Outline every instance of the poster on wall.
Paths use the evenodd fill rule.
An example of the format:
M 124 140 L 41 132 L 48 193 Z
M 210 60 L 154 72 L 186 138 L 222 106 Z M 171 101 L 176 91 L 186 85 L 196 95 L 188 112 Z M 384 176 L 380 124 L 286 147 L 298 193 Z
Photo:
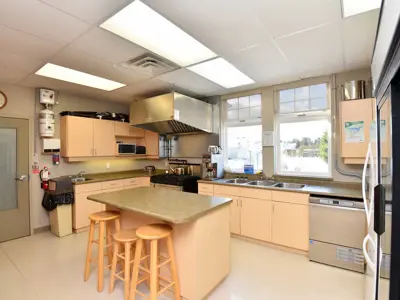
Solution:
M 345 131 L 344 129 L 345 137 L 345 142 L 348 143 L 360 143 L 365 141 L 364 128 L 364 121 L 355 121 L 353 122 L 345 122 Z

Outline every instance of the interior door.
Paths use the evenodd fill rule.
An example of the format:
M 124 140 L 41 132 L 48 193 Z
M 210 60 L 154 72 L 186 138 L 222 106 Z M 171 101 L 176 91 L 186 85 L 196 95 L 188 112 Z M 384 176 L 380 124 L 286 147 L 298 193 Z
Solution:
M 30 235 L 29 195 L 29 121 L 24 119 L 8 118 L 0 117 L 0 213 L 0 242 L 18 238 Z

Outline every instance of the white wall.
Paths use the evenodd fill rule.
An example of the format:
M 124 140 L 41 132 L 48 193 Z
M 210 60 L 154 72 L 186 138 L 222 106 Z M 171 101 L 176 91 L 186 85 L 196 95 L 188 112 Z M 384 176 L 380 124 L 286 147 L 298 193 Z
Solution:
M 158 168 L 164 168 L 164 161 L 150 160 L 134 160 L 130 159 L 122 160 L 98 160 L 85 162 L 67 163 L 62 160 L 58 166 L 52 166 L 51 155 L 42 155 L 41 142 L 38 132 L 38 112 L 43 108 L 38 102 L 35 97 L 36 93 L 34 89 L 14 85 L 0 84 L 0 90 L 4 92 L 8 98 L 8 104 L 4 109 L 0 110 L 0 116 L 9 117 L 18 117 L 30 119 L 30 146 L 29 153 L 31 166 L 34 153 L 38 154 L 40 167 L 46 166 L 50 168 L 51 177 L 76 174 L 81 171 L 92 173 L 109 172 L 140 169 L 149 164 L 154 165 Z M 103 102 L 91 99 L 59 93 L 58 96 L 59 105 L 55 106 L 54 110 L 56 114 L 56 132 L 55 137 L 59 137 L 59 112 L 67 110 L 96 111 L 104 111 L 128 113 L 130 108 L 126 105 L 109 102 Z M 48 213 L 41 206 L 43 191 L 40 187 L 40 180 L 38 175 L 30 175 L 30 179 L 31 224 L 33 229 L 49 225 Z M 110 163 L 110 169 L 106 169 L 106 162 Z
M 232 98 L 259 93 L 262 93 L 262 120 L 263 130 L 275 130 L 275 122 L 274 95 L 275 91 L 302 86 L 317 84 L 323 82 L 330 82 L 332 88 L 342 85 L 345 81 L 357 79 L 361 79 L 367 82 L 370 81 L 371 73 L 370 69 L 362 69 L 359 70 L 341 73 L 330 76 L 322 76 L 314 78 L 310 78 L 298 81 L 272 86 L 265 87 L 247 91 L 225 95 L 221 97 L 222 100 Z M 339 181 L 360 182 L 359 178 L 344 176 L 335 170 L 334 161 L 337 151 L 338 144 L 334 141 L 340 141 L 339 130 L 336 130 L 336 137 L 333 141 L 332 148 L 332 180 Z M 270 176 L 274 175 L 274 168 L 275 156 L 273 147 L 263 147 L 263 169 L 266 175 Z M 335 105 L 336 101 L 341 101 L 341 95 L 340 90 L 337 94 L 333 89 L 331 93 L 332 109 L 332 122 L 337 114 L 336 115 Z M 350 166 L 342 164 L 342 159 L 339 158 L 339 162 L 340 168 L 346 171 L 361 173 L 361 166 Z M 371 98 L 371 88 L 369 85 L 366 90 L 366 96 Z

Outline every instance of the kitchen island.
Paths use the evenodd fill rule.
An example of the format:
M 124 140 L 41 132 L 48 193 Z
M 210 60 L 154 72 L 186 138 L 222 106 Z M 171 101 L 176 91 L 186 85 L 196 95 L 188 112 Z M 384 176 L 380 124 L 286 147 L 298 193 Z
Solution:
M 182 297 L 191 300 L 197 300 L 204 299 L 230 272 L 230 204 L 232 199 L 181 192 L 165 189 L 158 189 L 147 187 L 130 189 L 88 196 L 88 199 L 108 205 L 107 209 L 117 210 L 121 211 L 121 229 L 136 228 L 148 224 L 161 222 L 170 224 L 174 229 L 173 237 Z M 169 276 L 168 272 L 164 273 L 163 276 Z

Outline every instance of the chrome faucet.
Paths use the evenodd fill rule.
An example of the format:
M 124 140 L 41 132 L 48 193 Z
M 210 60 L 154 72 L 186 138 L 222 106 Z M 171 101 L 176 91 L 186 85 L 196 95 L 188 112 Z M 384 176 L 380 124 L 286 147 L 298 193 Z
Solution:
M 81 175 L 87 172 L 84 171 L 79 172 L 76 176 L 75 174 L 75 178 L 82 178 L 83 176 Z

